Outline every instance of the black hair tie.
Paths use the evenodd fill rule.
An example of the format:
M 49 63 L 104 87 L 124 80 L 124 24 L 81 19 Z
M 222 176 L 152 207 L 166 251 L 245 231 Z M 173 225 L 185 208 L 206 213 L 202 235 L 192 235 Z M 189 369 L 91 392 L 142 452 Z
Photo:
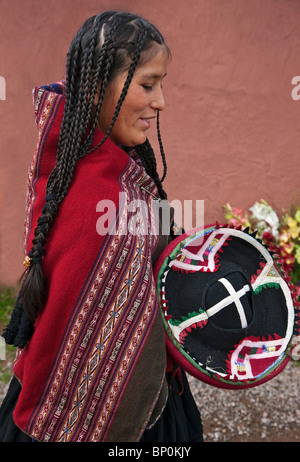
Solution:
M 56 195 L 54 193 L 50 193 L 45 196 L 45 201 L 47 202 L 52 201 L 56 201 Z
M 45 200 L 46 204 L 44 206 L 42 210 L 42 213 L 44 213 L 49 209 L 49 205 L 48 202 L 51 201 L 55 201 L 56 203 L 56 195 L 54 193 L 50 193 L 45 196 Z
M 37 242 L 37 250 L 39 254 L 38 256 L 34 256 L 32 251 L 29 252 L 28 255 L 30 258 L 30 266 L 34 264 L 40 264 L 42 261 L 42 259 L 46 252 L 40 242 Z

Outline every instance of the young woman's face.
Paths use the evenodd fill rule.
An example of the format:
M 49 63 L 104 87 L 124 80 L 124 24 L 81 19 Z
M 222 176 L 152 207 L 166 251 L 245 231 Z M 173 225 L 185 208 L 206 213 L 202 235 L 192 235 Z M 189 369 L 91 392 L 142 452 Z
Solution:
M 163 47 L 155 57 L 137 69 L 134 74 L 120 111 L 109 138 L 116 144 L 130 147 L 144 143 L 147 137 L 146 132 L 155 121 L 157 114 L 157 110 L 162 111 L 165 105 L 162 88 L 162 83 L 167 71 L 168 57 Z M 111 122 L 117 103 L 122 91 L 127 76 L 128 70 L 115 78 L 107 87 L 100 112 L 99 121 L 99 129 L 105 134 Z

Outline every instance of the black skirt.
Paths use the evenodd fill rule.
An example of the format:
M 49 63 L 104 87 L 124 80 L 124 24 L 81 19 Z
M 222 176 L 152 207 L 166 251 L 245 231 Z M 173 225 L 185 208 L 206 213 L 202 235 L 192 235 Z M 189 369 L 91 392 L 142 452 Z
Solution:
M 189 384 L 185 373 L 182 370 L 180 375 L 177 373 L 174 379 L 171 374 L 167 374 L 167 379 L 169 386 L 169 394 L 165 409 L 160 417 L 153 427 L 145 431 L 140 441 L 152 443 L 157 442 L 203 442 L 203 428 L 200 413 L 190 390 Z
M 15 377 L 13 377 L 10 384 L 8 391 L 2 403 L 0 410 L 0 442 L 31 442 L 33 441 L 31 437 L 27 435 L 15 425 L 13 418 L 13 412 L 17 403 L 18 398 L 21 390 L 21 386 L 18 381 Z
M 170 374 L 167 375 L 170 389 L 166 406 L 161 416 L 152 428 L 145 431 L 140 441 L 145 443 L 164 442 L 202 442 L 203 438 L 201 418 L 198 409 L 191 393 L 186 376 L 182 370 L 182 378 L 179 379 L 178 374 L 173 380 Z M 15 425 L 12 415 L 18 399 L 21 387 L 17 379 L 13 376 L 7 393 L 2 403 L 0 410 L 0 442 L 33 442 L 34 440 Z

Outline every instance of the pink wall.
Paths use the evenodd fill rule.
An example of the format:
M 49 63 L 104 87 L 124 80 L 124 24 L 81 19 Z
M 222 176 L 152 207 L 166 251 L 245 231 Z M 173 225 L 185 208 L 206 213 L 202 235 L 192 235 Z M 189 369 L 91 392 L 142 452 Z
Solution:
M 223 218 L 221 206 L 228 201 L 233 205 L 247 207 L 263 197 L 278 209 L 300 202 L 300 191 L 298 177 L 300 130 L 300 101 L 291 99 L 292 78 L 300 74 L 300 0 L 203 0 L 154 0 L 150 2 L 131 0 L 50 0 L 2 0 L 0 6 L 0 75 L 6 80 L 6 101 L 0 101 L 0 147 L 1 159 L 0 184 L 0 283 L 15 284 L 22 272 L 22 240 L 27 169 L 37 143 L 37 133 L 34 125 L 31 91 L 35 85 L 54 82 L 64 76 L 65 56 L 71 39 L 85 18 L 106 9 L 120 9 L 137 11 L 154 22 L 167 38 L 173 57 L 164 86 L 167 106 L 161 118 L 161 128 L 169 166 L 166 186 L 170 200 L 181 199 L 205 200 L 205 222 L 210 223 Z

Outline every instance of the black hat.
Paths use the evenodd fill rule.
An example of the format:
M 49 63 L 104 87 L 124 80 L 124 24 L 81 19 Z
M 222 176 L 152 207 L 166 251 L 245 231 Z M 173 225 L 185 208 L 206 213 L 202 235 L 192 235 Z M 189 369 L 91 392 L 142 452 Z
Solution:
M 155 267 L 159 299 L 164 321 L 168 349 L 175 362 L 192 375 L 205 382 L 219 387 L 240 389 L 258 385 L 269 380 L 280 372 L 286 365 L 291 355 L 291 341 L 294 335 L 299 335 L 300 328 L 295 316 L 299 309 L 296 297 L 275 262 L 272 253 L 252 234 L 247 230 L 243 230 L 217 225 L 191 231 L 175 239 L 165 250 L 158 260 Z

